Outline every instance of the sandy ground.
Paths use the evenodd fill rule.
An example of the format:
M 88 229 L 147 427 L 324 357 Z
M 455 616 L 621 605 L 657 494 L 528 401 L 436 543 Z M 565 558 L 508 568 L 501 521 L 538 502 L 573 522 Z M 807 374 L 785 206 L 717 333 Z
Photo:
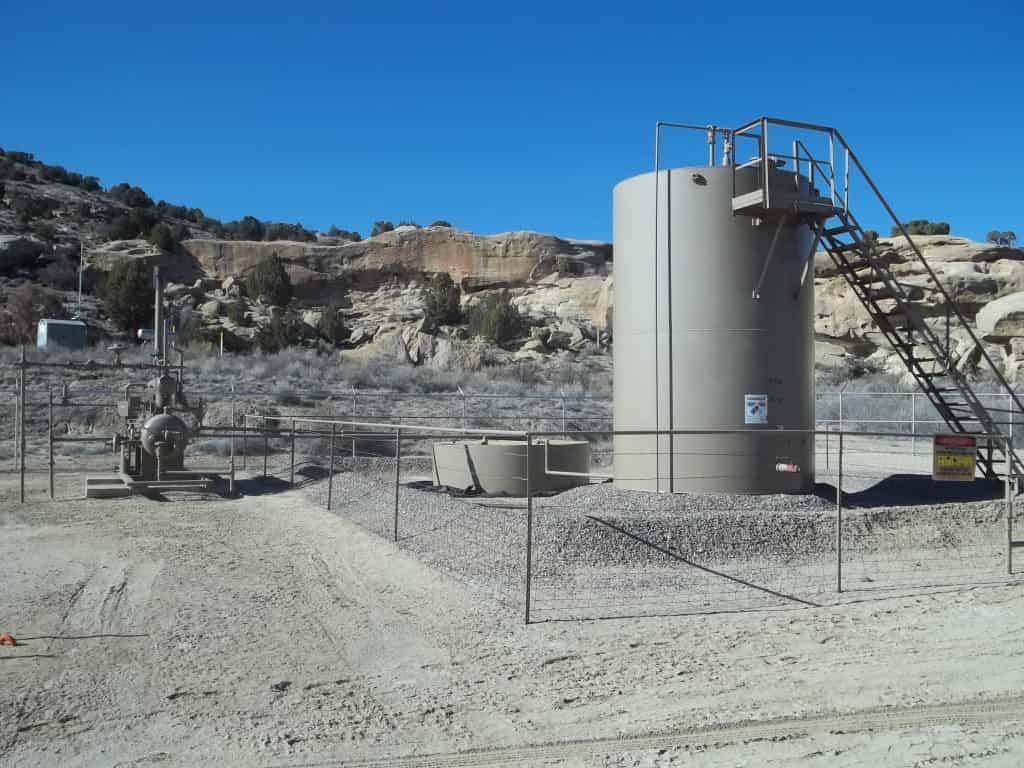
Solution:
M 1024 588 L 1000 585 L 860 600 L 821 608 L 523 625 L 519 614 L 485 599 L 411 555 L 314 503 L 310 493 L 248 480 L 241 499 L 74 501 L 81 478 L 60 477 L 59 500 L 17 505 L 12 476 L 0 477 L 0 630 L 12 631 L 24 644 L 0 650 L 0 764 L 16 766 L 91 765 L 423 766 L 950 765 L 1018 766 L 1024 762 L 1024 655 Z M 41 498 L 46 476 L 32 475 L 32 498 Z

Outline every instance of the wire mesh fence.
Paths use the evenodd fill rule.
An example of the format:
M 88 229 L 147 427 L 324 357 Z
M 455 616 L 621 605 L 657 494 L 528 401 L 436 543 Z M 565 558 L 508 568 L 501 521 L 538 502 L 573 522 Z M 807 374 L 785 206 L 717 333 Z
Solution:
M 916 453 L 912 449 L 913 436 L 849 436 L 845 436 L 842 454 L 844 515 L 842 529 L 842 585 L 845 593 L 862 593 L 896 589 L 968 585 L 1005 580 L 1009 570 L 1009 550 L 1015 523 L 1019 523 L 1019 513 L 1005 481 L 977 479 L 972 483 L 938 482 L 931 480 L 933 453 L 929 436 L 917 436 L 917 441 L 929 447 Z
M 795 610 L 878 594 L 999 583 L 1018 578 L 1010 566 L 1014 526 L 1020 528 L 1020 515 L 1004 482 L 941 483 L 931 480 L 931 455 L 913 455 L 909 435 L 813 432 L 816 483 L 811 494 L 660 493 L 625 489 L 580 477 L 580 486 L 560 493 L 532 492 L 526 498 L 477 496 L 437 486 L 431 444 L 445 434 L 412 425 L 389 427 L 371 424 L 294 421 L 288 418 L 258 420 L 269 428 L 249 432 L 248 445 L 268 444 L 268 475 L 306 489 L 320 505 L 456 578 L 480 594 L 526 616 L 530 622 L 762 610 Z M 592 472 L 615 470 L 614 433 L 587 433 L 594 441 Z M 537 485 L 534 464 L 526 459 L 526 440 L 538 446 L 557 433 L 524 435 L 521 444 L 525 482 Z
M 446 437 L 464 437 L 464 433 L 407 425 L 394 429 L 363 423 L 294 420 L 294 465 L 292 461 L 293 430 L 291 418 L 250 417 L 249 443 L 268 444 L 267 474 L 275 480 L 305 488 L 318 505 L 369 532 L 387 540 L 459 581 L 481 596 L 515 610 L 521 610 L 525 576 L 526 506 L 524 498 L 482 498 L 435 485 L 432 441 Z

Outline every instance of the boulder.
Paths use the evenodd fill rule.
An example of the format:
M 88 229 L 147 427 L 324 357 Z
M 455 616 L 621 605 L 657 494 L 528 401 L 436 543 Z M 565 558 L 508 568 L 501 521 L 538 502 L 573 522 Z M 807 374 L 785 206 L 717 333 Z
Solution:
M 358 346 L 370 342 L 378 332 L 378 326 L 361 326 L 352 330 L 348 340 L 349 344 L 353 346 Z
M 403 329 L 401 337 L 405 347 L 408 361 L 415 365 L 421 365 L 427 362 L 434 356 L 436 345 L 436 335 L 423 331 L 424 321 Z
M 846 350 L 838 344 L 822 341 L 815 341 L 814 349 L 815 355 L 815 364 L 823 368 L 834 369 L 845 368 L 848 363 L 848 358 Z
M 217 299 L 213 299 L 203 303 L 198 307 L 198 311 L 204 316 L 210 318 L 219 316 L 222 312 L 223 308 L 223 304 Z
M 1016 337 L 1024 337 L 1024 290 L 1003 297 L 987 303 L 977 314 L 976 319 L 979 332 L 988 340 L 995 341 L 1004 341 Z
M 573 335 L 570 331 L 559 328 L 550 331 L 545 344 L 548 349 L 553 350 L 564 350 L 569 348 L 573 341 Z
M 306 310 L 302 312 L 301 319 L 302 323 L 315 329 L 319 328 L 322 317 L 322 311 L 316 310 Z

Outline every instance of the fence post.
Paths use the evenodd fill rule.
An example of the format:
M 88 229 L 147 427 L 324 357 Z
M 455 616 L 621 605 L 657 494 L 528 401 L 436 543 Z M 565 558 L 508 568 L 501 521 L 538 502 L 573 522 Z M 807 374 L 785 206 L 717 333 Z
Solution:
M 1009 448 L 1011 452 L 1014 448 L 1014 405 L 1012 396 L 1008 396 L 1010 401 L 1009 404 Z M 1009 457 L 1009 452 L 1006 453 L 1007 457 Z
M 232 420 L 230 439 L 230 451 L 232 467 L 234 463 L 235 449 L 235 431 L 237 427 L 236 396 L 236 386 L 234 381 L 231 382 L 231 422 Z
M 235 475 L 235 469 L 236 461 L 235 450 L 234 431 L 236 427 L 234 423 L 234 413 L 232 417 L 233 422 L 232 429 L 232 435 L 230 439 L 229 479 L 229 495 L 234 497 Z
M 335 467 L 335 442 L 336 424 L 332 423 L 331 428 L 331 434 L 329 452 L 329 474 L 327 500 L 327 510 L 331 511 L 333 488 L 333 478 Z
M 400 473 L 401 451 L 401 430 L 396 428 L 395 437 L 395 467 L 394 490 L 394 518 L 393 529 L 394 541 L 398 542 L 399 510 Z
M 290 434 L 290 486 L 294 487 L 295 459 L 295 419 L 291 419 Z
M 566 403 L 565 396 L 564 392 L 561 393 L 561 410 L 562 432 L 564 438 L 566 431 Z
M 26 441 L 25 427 L 26 423 L 26 402 L 25 395 L 26 381 L 25 348 L 23 344 L 21 350 L 19 388 L 19 401 L 20 405 L 19 428 L 19 465 L 20 487 L 20 502 L 25 503 Z
M 467 410 L 466 393 L 459 387 L 460 392 L 462 397 L 462 428 L 463 430 L 467 429 Z
M 837 581 L 837 592 L 841 593 L 843 591 L 842 584 L 842 546 L 843 542 L 842 535 L 843 510 L 842 501 L 842 491 L 843 445 L 844 439 L 842 430 L 839 434 L 839 450 L 837 477 L 836 492 L 836 510 L 837 514 L 836 523 L 836 545 L 837 567 L 836 575 Z
M 826 420 L 825 425 L 825 448 L 826 470 L 830 469 L 829 443 L 830 425 Z
M 1013 479 L 1014 468 L 1010 451 L 1011 449 L 1004 445 L 1007 464 L 1007 468 L 1005 478 L 1005 501 L 1007 520 L 1007 560 L 1008 574 L 1012 576 L 1014 571 L 1013 560 L 1014 539 L 1013 524 L 1013 517 L 1014 513 L 1013 504 Z
M 261 418 L 261 422 L 264 440 L 263 471 L 264 478 L 268 477 L 268 465 L 269 439 L 265 419 Z
M 912 455 L 916 456 L 916 393 L 913 392 L 910 394 L 911 398 L 911 414 L 912 436 Z
M 531 461 L 530 450 L 532 443 L 532 433 L 528 432 L 526 438 L 526 481 L 527 517 L 525 579 L 525 624 L 529 625 L 531 620 L 532 555 L 532 535 L 533 511 L 531 481 Z
M 841 389 L 838 394 L 839 396 L 839 431 L 841 435 L 843 431 L 843 392 Z
M 242 435 L 242 470 L 247 469 L 247 414 L 243 414 Z
M 49 392 L 48 430 L 49 468 L 49 495 L 51 500 L 55 498 L 54 487 L 54 474 L 55 470 L 54 453 L 54 432 L 53 403 L 53 394 L 52 389 Z
M 13 460 L 14 464 L 12 470 L 16 471 L 19 465 L 19 444 L 20 402 L 16 396 L 14 410 L 14 427 L 13 431 L 14 451 L 14 456 Z M 20 372 L 17 376 L 17 384 L 18 390 L 20 393 Z

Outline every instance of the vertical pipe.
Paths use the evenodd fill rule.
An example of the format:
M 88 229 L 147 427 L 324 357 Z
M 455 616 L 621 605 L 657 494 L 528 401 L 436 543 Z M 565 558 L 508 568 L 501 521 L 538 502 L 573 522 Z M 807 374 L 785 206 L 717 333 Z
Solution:
M 19 385 L 19 472 L 20 502 L 25 503 L 26 439 L 26 400 L 25 396 L 26 382 L 25 348 L 22 344 L 21 351 Z
M 672 225 L 671 204 L 671 169 L 666 169 L 666 202 L 667 219 L 666 224 L 666 272 L 667 294 L 668 369 L 669 449 L 669 492 L 674 494 L 674 471 L 675 437 L 672 433 L 675 429 L 674 418 L 674 351 L 672 294 L 673 290 L 672 275 L 672 250 L 671 229 Z
M 836 489 L 836 561 L 837 570 L 836 575 L 837 592 L 841 593 L 843 589 L 842 584 L 842 563 L 843 559 L 842 552 L 843 539 L 842 537 L 843 517 L 842 494 L 843 462 L 843 446 L 844 438 L 841 430 L 839 435 L 837 480 Z
M 330 511 L 332 506 L 333 486 L 333 480 L 335 468 L 335 441 L 336 425 L 332 423 L 331 428 L 331 433 L 329 451 L 329 475 L 327 501 L 327 510 Z
M 563 437 L 567 430 L 566 409 L 566 401 L 564 391 L 561 395 L 561 417 Z
M 836 200 L 835 173 L 834 132 L 829 130 L 828 138 L 829 166 L 830 199 L 834 207 Z
M 532 443 L 532 436 L 529 432 L 526 437 L 526 485 L 527 507 L 527 517 L 525 579 L 525 624 L 530 625 L 532 575 L 532 540 L 533 508 L 531 482 L 531 461 L 530 450 Z
M 467 427 L 467 407 L 466 396 L 465 392 L 462 392 L 462 427 L 464 431 Z
M 762 204 L 765 209 L 770 208 L 769 173 L 768 142 L 768 120 L 762 117 L 761 124 L 761 158 L 762 188 Z
M 838 394 L 839 394 L 839 431 L 841 436 L 843 429 L 843 392 L 841 389 Z
M 154 303 L 154 337 L 153 341 L 154 345 L 154 354 L 158 359 L 162 359 L 161 355 L 163 348 L 163 342 L 162 335 L 163 329 L 162 318 L 163 290 L 160 275 L 160 266 L 153 267 Z
M 265 420 L 261 420 L 262 428 L 264 439 L 263 462 L 263 475 L 265 479 L 268 475 L 268 464 L 269 440 Z
M 394 506 L 393 537 L 394 541 L 398 542 L 399 508 L 400 476 L 401 450 L 401 430 L 396 428 L 395 437 L 395 465 L 394 488 Z
M 794 139 L 792 143 L 794 174 L 794 185 L 797 191 L 799 191 L 800 179 L 800 170 L 799 159 L 798 142 Z
M 294 488 L 295 460 L 295 419 L 291 419 L 290 436 L 290 485 Z
M 78 294 L 76 314 L 79 320 L 81 318 L 81 310 L 83 287 L 84 255 L 84 240 L 80 240 L 80 263 L 78 273 Z
M 843 191 L 844 199 L 844 211 L 848 213 L 849 211 L 850 195 L 850 153 L 849 148 L 844 146 L 844 187 Z
M 707 129 L 708 157 L 708 167 L 714 167 L 715 165 L 716 129 L 714 126 L 709 126 Z
M 654 290 L 653 294 L 654 326 L 654 382 L 655 430 L 661 429 L 660 414 L 660 367 L 659 352 L 660 348 L 659 321 L 660 310 L 659 301 L 659 257 L 660 177 L 660 139 L 661 123 L 657 122 L 656 127 L 655 143 L 654 192 L 654 262 L 653 278 Z M 660 454 L 661 450 L 661 436 L 655 434 L 655 461 L 656 491 L 660 492 L 661 476 Z M 527 595 L 527 623 L 529 623 L 529 595 Z
M 242 436 L 242 468 L 247 470 L 247 454 L 248 450 L 247 427 L 247 415 L 243 413 Z
M 48 443 L 49 465 L 49 491 L 50 499 L 53 500 L 55 496 L 54 489 L 54 475 L 55 471 L 54 452 L 54 432 L 53 403 L 53 393 L 50 389 L 49 394 L 48 423 Z

